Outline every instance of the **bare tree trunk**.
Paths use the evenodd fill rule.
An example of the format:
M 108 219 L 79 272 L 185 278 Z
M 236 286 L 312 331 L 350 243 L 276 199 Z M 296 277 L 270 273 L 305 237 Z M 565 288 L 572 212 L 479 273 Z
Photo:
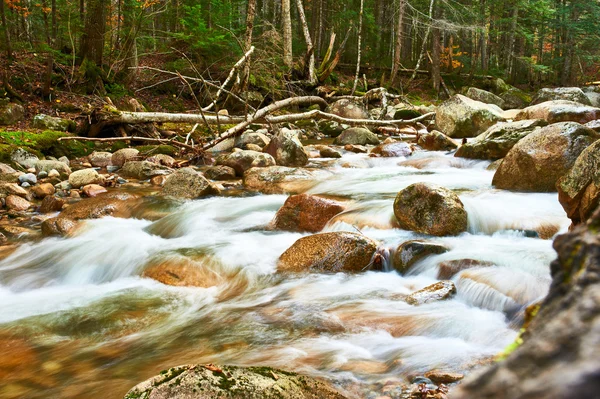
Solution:
M 81 43 L 81 59 L 88 59 L 98 66 L 102 65 L 103 58 L 104 38 L 106 27 L 106 0 L 94 0 L 89 2 L 85 15 L 85 26 Z
M 2 32 L 4 45 L 4 49 L 8 58 L 10 61 L 13 57 L 11 45 L 6 19 L 5 11 L 4 0 L 0 0 L 0 21 L 2 24 Z
M 362 29 L 363 19 L 364 0 L 361 0 L 360 4 L 359 21 L 358 40 L 357 53 L 358 51 L 356 70 L 354 82 L 352 90 L 351 95 L 354 95 L 358 83 L 359 73 L 360 71 L 361 53 Z
M 409 85 L 413 81 L 421 64 L 423 58 L 426 51 L 428 40 L 429 35 L 431 30 L 431 21 L 433 9 L 436 0 L 431 0 L 430 3 L 428 17 L 429 15 L 430 22 L 427 27 L 423 40 L 420 53 L 413 73 L 409 81 Z
M 432 78 L 433 88 L 436 94 L 439 94 L 440 88 L 441 75 L 440 70 L 440 58 L 441 44 L 440 40 L 441 34 L 440 30 L 437 26 L 437 21 L 440 17 L 439 6 L 435 4 L 434 8 L 432 25 L 433 23 L 432 34 Z
M 481 28 L 480 45 L 481 68 L 484 73 L 488 70 L 487 39 L 487 35 L 488 31 L 487 31 L 485 11 L 486 5 L 485 0 L 480 0 Z
M 308 79 L 311 84 L 315 84 L 317 80 L 316 76 L 315 67 L 315 59 L 313 43 L 311 38 L 310 33 L 307 22 L 303 5 L 302 0 L 296 0 L 298 10 L 303 30 L 304 36 L 307 47 L 307 54 L 309 54 L 308 61 Z
M 282 10 L 283 39 L 283 59 L 285 66 L 291 69 L 293 64 L 292 43 L 292 30 L 291 19 L 290 0 L 281 0 Z
M 256 0 L 248 0 L 247 6 L 246 19 L 246 29 L 244 43 L 244 50 L 245 52 L 249 51 L 252 46 L 252 39 L 254 26 L 254 22 L 256 11 Z M 247 87 L 250 73 L 250 57 L 248 57 L 243 71 L 242 82 L 240 87 L 240 91 L 244 91 Z
M 405 10 L 406 0 L 398 0 L 398 6 L 396 11 L 398 14 L 396 25 L 395 37 L 394 56 L 393 65 L 391 74 L 390 79 L 390 85 L 393 86 L 395 82 L 399 68 L 400 70 L 401 64 L 402 43 L 403 37 L 403 26 L 404 16 Z
M 519 9 L 517 4 L 514 4 L 512 10 L 510 31 L 508 40 L 507 53 L 506 61 L 507 65 L 506 77 L 509 78 L 512 74 L 515 56 L 515 51 L 516 35 L 518 16 Z

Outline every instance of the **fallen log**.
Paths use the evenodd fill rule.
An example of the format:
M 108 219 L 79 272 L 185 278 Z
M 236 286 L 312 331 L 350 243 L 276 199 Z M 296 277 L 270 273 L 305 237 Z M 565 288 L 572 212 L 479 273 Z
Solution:
M 273 123 L 293 122 L 295 121 L 313 119 L 317 120 L 322 119 L 333 121 L 351 126 L 361 126 L 376 127 L 385 126 L 394 127 L 412 124 L 435 117 L 435 112 L 428 113 L 412 119 L 406 120 L 382 120 L 360 119 L 350 119 L 317 110 L 313 110 L 304 113 L 290 114 L 270 117 L 266 118 L 266 122 Z

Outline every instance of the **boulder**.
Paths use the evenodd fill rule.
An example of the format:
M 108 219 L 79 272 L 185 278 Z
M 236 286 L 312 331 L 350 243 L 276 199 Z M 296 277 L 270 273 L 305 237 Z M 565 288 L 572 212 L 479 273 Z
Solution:
M 464 270 L 475 268 L 488 267 L 496 265 L 491 262 L 486 261 L 482 261 L 474 259 L 457 259 L 441 262 L 438 266 L 438 273 L 437 278 L 441 280 L 449 280 L 455 275 Z
M 339 136 L 334 139 L 334 144 L 343 145 L 367 145 L 369 144 L 376 145 L 380 142 L 377 135 L 365 128 L 357 127 L 352 127 L 343 131 Z
M 417 144 L 421 147 L 426 150 L 433 151 L 451 151 L 457 148 L 457 145 L 451 138 L 436 130 L 421 134 L 418 135 Z
M 169 196 L 184 199 L 192 199 L 206 196 L 219 194 L 219 189 L 202 175 L 191 168 L 182 168 L 167 177 L 163 187 L 163 194 Z
M 585 124 L 585 126 L 591 129 L 597 131 L 595 132 L 600 132 L 600 119 L 598 119 L 589 122 Z
M 216 166 L 212 166 L 207 168 L 204 172 L 204 176 L 209 179 L 214 180 L 230 180 L 236 178 L 236 174 L 235 170 L 231 167 L 222 165 L 218 165 Z
M 25 111 L 24 107 L 18 104 L 12 103 L 4 103 L 0 102 L 0 125 L 11 125 L 15 124 L 23 119 Z
M 512 87 L 512 88 L 505 92 L 500 94 L 499 97 L 504 101 L 504 105 L 503 109 L 521 109 L 527 107 L 531 102 L 531 97 L 526 93 L 516 88 Z
M 93 167 L 97 167 L 104 168 L 110 165 L 112 157 L 112 153 L 108 152 L 99 152 L 95 151 L 89 155 L 88 159 L 90 163 Z
M 290 130 L 286 128 L 282 128 L 278 133 L 274 135 L 269 144 L 264 150 L 264 152 L 270 154 L 275 160 L 277 165 L 286 166 L 305 166 L 308 162 L 308 155 L 298 137 L 300 131 L 296 130 Z M 267 167 L 271 165 L 263 165 Z
M 242 149 L 248 149 L 247 145 L 251 144 L 259 146 L 260 148 L 264 148 L 270 143 L 271 139 L 267 136 L 260 132 L 248 131 L 241 134 L 240 136 L 236 137 L 234 143 L 235 147 Z
M 345 118 L 352 119 L 370 119 L 369 114 L 364 106 L 360 103 L 356 101 L 349 99 L 341 99 L 328 106 L 326 112 Z
M 319 169 L 291 168 L 282 166 L 273 166 L 262 168 L 252 168 L 244 173 L 243 182 L 245 187 L 250 190 L 255 190 L 267 194 L 282 194 L 286 193 L 291 194 L 304 192 L 315 184 L 319 180 L 331 176 L 331 172 L 325 170 Z
M 65 203 L 64 199 L 57 197 L 53 195 L 50 195 L 45 197 L 42 201 L 39 212 L 44 213 L 48 213 L 60 211 Z
M 339 213 L 344 211 L 345 207 L 334 201 L 311 195 L 302 194 L 290 196 L 278 211 L 272 223 L 274 228 L 278 230 L 305 232 L 318 232 L 322 230 L 330 219 Z
M 30 208 L 32 205 L 30 202 L 23 198 L 19 196 L 15 195 L 8 195 L 5 200 L 6 206 L 8 209 L 18 211 L 24 211 Z
M 586 96 L 590 102 L 590 104 L 594 107 L 600 107 L 600 86 L 588 86 L 583 89 L 583 91 Z
M 357 233 L 339 232 L 330 233 L 319 233 L 304 237 L 298 240 L 280 256 L 277 267 L 279 272 L 359 272 L 371 269 L 382 269 L 382 259 L 377 260 L 378 243 L 367 237 Z
M 346 399 L 328 384 L 319 380 L 289 372 L 267 367 L 251 367 L 223 366 L 211 364 L 205 365 L 189 365 L 170 368 L 159 375 L 139 384 L 133 388 L 125 395 L 124 399 L 170 399 L 177 398 L 212 399 L 216 398 L 241 399 Z
M 74 172 L 70 174 L 68 180 L 72 187 L 77 189 L 86 185 L 93 184 L 100 184 L 104 182 L 104 177 L 98 174 L 96 170 L 92 168 L 82 169 Z
M 496 95 L 490 92 L 473 87 L 469 87 L 465 94 L 465 96 L 473 100 L 488 104 L 492 104 L 497 106 L 503 109 L 505 108 L 505 103 L 503 99 Z
M 398 193 L 394 202 L 394 213 L 399 224 L 402 229 L 438 236 L 457 235 L 467 230 L 467 213 L 461 201 L 457 195 L 448 189 L 433 184 L 415 183 L 402 190 Z
M 597 207 L 600 197 L 600 139 L 585 149 L 576 160 L 572 168 L 563 176 L 558 181 L 556 186 L 558 193 L 558 198 L 565 211 L 574 224 L 578 224 L 588 219 Z
M 439 301 L 448 299 L 452 297 L 456 294 L 456 287 L 452 281 L 440 281 L 415 292 L 406 297 L 406 302 L 412 305 L 416 305 L 416 306 Z
M 319 155 L 323 158 L 342 158 L 342 154 L 338 151 L 336 149 L 330 148 L 332 147 L 321 145 L 323 146 L 318 146 L 317 148 L 319 151 Z
M 455 95 L 437 107 L 436 116 L 436 124 L 442 132 L 451 137 L 475 137 L 496 123 L 504 120 L 501 108 L 495 105 L 487 104 L 477 101 L 461 95 Z
M 201 287 L 206 288 L 218 285 L 224 280 L 222 276 L 209 267 L 202 267 L 211 260 L 203 260 L 202 265 L 187 258 L 172 257 L 151 265 L 144 270 L 142 277 L 150 278 L 166 285 L 175 286 Z
M 345 130 L 350 127 L 347 125 L 338 123 L 338 122 L 327 120 L 320 120 L 318 123 L 318 130 L 325 135 L 331 137 L 337 137 Z
M 596 397 L 600 388 L 600 363 L 598 359 L 600 315 L 600 246 L 598 231 L 600 224 L 600 210 L 597 210 L 589 220 L 574 228 L 570 233 L 558 236 L 553 245 L 559 257 L 549 265 L 553 280 L 549 291 L 536 314 L 528 324 L 525 334 L 505 352 L 503 360 L 494 362 L 470 375 L 453 392 L 452 399 L 508 398 L 513 399 L 526 399 L 589 398 Z
M 61 178 L 67 178 L 71 174 L 71 170 L 68 165 L 64 163 L 59 161 L 47 160 L 39 160 L 35 165 L 35 169 L 38 174 L 43 171 L 48 173 L 48 177 L 52 177 L 51 173 L 53 170 L 57 172 Z
M 164 154 L 158 154 L 150 156 L 146 160 L 147 162 L 151 162 L 156 164 L 165 166 L 170 168 L 174 167 L 176 162 L 174 158 L 168 155 Z
M 89 184 L 82 187 L 82 191 L 85 196 L 90 197 L 96 197 L 99 195 L 107 192 L 106 188 L 97 184 Z
M 582 125 L 572 122 L 564 122 L 550 125 L 539 129 L 519 141 L 508 153 L 496 171 L 492 183 L 496 188 L 519 191 L 534 192 L 549 192 L 556 191 L 557 180 L 571 168 L 582 151 L 600 137 L 600 134 Z
M 85 219 L 92 219 L 101 218 L 107 216 L 127 218 L 131 216 L 133 208 L 138 205 L 139 196 L 122 192 L 113 192 L 104 194 L 93 198 L 82 200 L 65 208 L 57 217 L 45 220 L 41 225 L 43 236 L 62 235 L 66 235 L 72 232 L 77 225 L 77 221 Z
M 37 156 L 23 149 L 19 148 L 11 153 L 11 161 L 25 169 L 33 168 L 39 160 Z
M 32 123 L 32 127 L 38 129 L 60 131 L 67 132 L 67 131 L 71 132 L 75 131 L 76 126 L 75 122 L 71 121 L 71 120 L 58 117 L 55 117 L 43 114 L 39 114 L 34 116 Z
M 241 151 L 237 151 L 230 154 L 219 156 L 216 161 L 217 165 L 222 165 L 232 167 L 238 176 L 242 176 L 247 169 L 258 167 L 267 167 L 276 165 L 275 159 L 269 154 L 248 150 L 243 150 Z
M 542 119 L 551 124 L 553 123 L 570 121 L 584 124 L 592 120 L 600 119 L 600 108 L 596 108 L 571 101 L 563 100 L 555 100 L 553 101 L 548 101 L 525 108 L 516 116 L 515 120 L 536 119 Z
M 403 142 L 394 142 L 388 143 L 381 144 L 373 148 L 370 153 L 377 156 L 386 157 L 409 157 L 412 153 L 412 149 L 407 143 Z
M 31 188 L 31 192 L 32 192 L 34 197 L 39 199 L 43 199 L 48 196 L 52 196 L 55 192 L 56 191 L 54 186 L 50 183 L 42 183 L 40 184 L 35 186 Z
M 137 160 L 139 155 L 139 150 L 132 148 L 123 148 L 113 153 L 111 157 L 111 164 L 117 167 L 122 167 L 126 162 L 130 161 Z
M 404 274 L 408 272 L 412 265 L 430 255 L 441 254 L 449 251 L 449 248 L 441 244 L 429 242 L 421 240 L 410 240 L 399 245 L 393 255 L 393 266 L 395 270 L 402 274 Z
M 1 183 L 0 186 L 0 195 L 6 196 L 7 195 L 16 195 L 24 198 L 28 197 L 28 193 L 26 189 L 22 187 L 15 183 Z
M 146 180 L 151 178 L 155 176 L 164 175 L 168 175 L 172 173 L 173 169 L 163 165 L 156 163 L 148 161 L 127 161 L 122 167 L 119 173 L 122 177 L 132 178 L 140 180 Z
M 576 87 L 561 87 L 559 88 L 543 88 L 538 91 L 532 100 L 530 105 L 540 104 L 547 101 L 560 100 L 567 100 L 586 105 L 592 105 L 588 98 L 585 94 L 580 88 Z
M 522 120 L 514 122 L 501 122 L 491 127 L 477 137 L 462 145 L 455 154 L 456 157 L 489 160 L 496 160 L 505 157 L 513 146 L 520 140 L 534 131 L 548 124 L 542 120 Z
M 9 165 L 0 162 L 0 174 L 11 174 L 16 173 L 16 170 Z
M 233 138 L 228 138 L 218 143 L 209 149 L 207 150 L 210 152 L 215 153 L 228 152 L 235 148 L 235 139 Z

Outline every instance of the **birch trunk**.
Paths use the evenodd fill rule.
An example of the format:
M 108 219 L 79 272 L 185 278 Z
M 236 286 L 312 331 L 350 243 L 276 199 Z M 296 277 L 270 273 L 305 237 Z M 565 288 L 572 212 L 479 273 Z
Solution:
M 351 94 L 353 95 L 356 90 L 358 82 L 359 74 L 360 71 L 361 53 L 362 29 L 363 19 L 364 0 L 361 0 L 360 5 L 359 19 L 358 42 L 358 52 L 356 70 L 354 82 Z
M 285 66 L 291 69 L 293 64 L 292 43 L 292 32 L 291 19 L 290 0 L 281 0 L 282 11 L 283 39 L 283 59 Z

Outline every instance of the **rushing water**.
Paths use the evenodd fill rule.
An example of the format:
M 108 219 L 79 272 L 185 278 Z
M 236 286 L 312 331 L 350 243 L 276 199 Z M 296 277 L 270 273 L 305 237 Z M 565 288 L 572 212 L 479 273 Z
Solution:
M 325 231 L 360 231 L 391 249 L 406 240 L 425 237 L 394 226 L 392 204 L 397 191 L 415 182 L 431 182 L 456 190 L 468 211 L 469 231 L 457 237 L 426 238 L 447 245 L 451 251 L 423 259 L 404 277 L 393 271 L 356 274 L 317 274 L 283 275 L 275 273 L 278 256 L 303 235 L 269 230 L 267 226 L 287 197 L 282 195 L 259 195 L 239 197 L 216 197 L 183 203 L 160 220 L 106 218 L 88 221 L 76 236 L 67 239 L 51 238 L 23 244 L 0 264 L 0 398 L 35 398 L 121 397 L 131 386 L 173 365 L 206 362 L 245 365 L 268 365 L 325 377 L 361 396 L 385 382 L 439 368 L 465 372 L 494 355 L 515 339 L 522 307 L 543 298 L 550 284 L 549 264 L 555 255 L 549 239 L 530 238 L 527 230 L 564 231 L 569 223 L 554 194 L 517 194 L 491 188 L 492 172 L 486 170 L 488 162 L 460 160 L 444 153 L 424 152 L 413 155 L 406 163 L 402 158 L 376 159 L 349 153 L 337 161 L 312 160 L 333 171 L 333 176 L 312 186 L 308 192 L 336 198 L 346 203 L 349 209 L 332 220 Z M 490 266 L 466 270 L 453 277 L 459 293 L 451 300 L 414 307 L 401 300 L 403 296 L 437 281 L 438 263 L 458 259 L 472 259 L 494 263 Z M 163 262 L 194 265 L 205 275 L 207 288 L 167 286 L 140 276 L 147 267 Z

